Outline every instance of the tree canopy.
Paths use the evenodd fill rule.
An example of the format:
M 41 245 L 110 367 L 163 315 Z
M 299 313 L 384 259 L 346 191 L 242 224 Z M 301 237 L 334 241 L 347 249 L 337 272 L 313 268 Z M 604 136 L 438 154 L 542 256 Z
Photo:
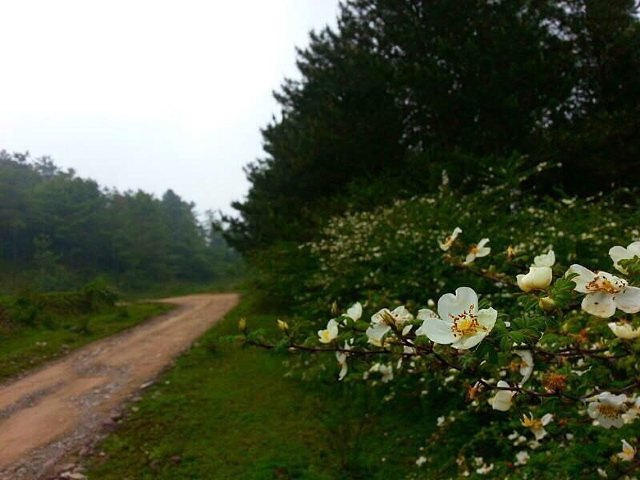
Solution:
M 125 192 L 103 189 L 95 181 L 77 177 L 73 170 L 62 171 L 48 157 L 32 160 L 26 155 L 2 152 L 0 156 L 0 257 L 4 272 L 21 272 L 20 278 L 31 277 L 30 287 L 57 288 L 71 286 L 97 275 L 107 275 L 126 287 L 139 287 L 153 283 L 209 281 L 226 273 L 236 255 L 220 238 L 220 234 L 199 221 L 194 211 L 194 204 L 185 201 L 170 189 L 159 199 L 143 191 Z M 8 282 L 16 279 L 10 275 Z
M 350 207 L 365 208 L 432 190 L 445 168 L 454 183 L 475 171 L 490 168 L 516 155 L 528 157 L 532 164 L 547 161 L 563 164 L 561 175 L 548 180 L 547 191 L 560 187 L 577 194 L 588 194 L 608 183 L 637 185 L 640 141 L 635 133 L 640 125 L 640 33 L 636 6 L 633 1 L 539 1 L 519 0 L 486 2 L 434 0 L 349 0 L 342 4 L 337 28 L 310 34 L 310 45 L 298 54 L 299 80 L 286 80 L 275 96 L 282 111 L 263 131 L 265 156 L 245 168 L 252 187 L 244 200 L 233 203 L 241 217 L 228 219 L 227 239 L 245 253 L 281 241 L 298 241 L 312 238 L 320 219 Z

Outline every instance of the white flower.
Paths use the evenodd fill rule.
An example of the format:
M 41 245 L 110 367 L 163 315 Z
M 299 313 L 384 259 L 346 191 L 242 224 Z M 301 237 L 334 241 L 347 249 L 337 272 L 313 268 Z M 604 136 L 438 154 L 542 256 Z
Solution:
M 520 274 L 516 276 L 518 286 L 522 291 L 527 292 L 545 289 L 552 283 L 552 268 L 545 266 L 531 266 L 527 274 Z
M 614 263 L 614 267 L 619 271 L 626 274 L 628 272 L 618 263 L 622 260 L 632 259 L 637 256 L 640 257 L 640 242 L 633 242 L 625 248 L 621 246 L 614 246 L 609 250 L 609 254 Z
M 485 256 L 489 254 L 492 248 L 484 246 L 490 241 L 488 238 L 482 238 L 477 245 L 473 245 L 470 249 L 465 259 L 464 264 L 469 264 L 473 262 L 476 258 L 480 258 Z
M 493 409 L 501 411 L 507 411 L 511 408 L 512 404 L 512 399 L 516 392 L 509 390 L 499 390 L 487 401 L 492 407 Z M 497 383 L 497 387 L 502 388 L 508 388 L 511 386 L 505 381 L 501 380 Z
M 455 227 L 453 233 L 449 236 L 445 238 L 444 242 L 438 242 L 440 247 L 443 251 L 447 251 L 452 245 L 455 241 L 458 236 L 462 231 L 459 227 Z
M 400 306 L 391 311 L 387 309 L 382 309 L 371 317 L 371 321 L 372 325 L 380 324 L 393 325 L 399 328 L 414 318 L 412 314 L 403 306 Z
M 533 266 L 540 267 L 552 267 L 555 263 L 555 254 L 553 250 L 549 250 L 549 252 L 545 254 L 539 255 L 534 257 L 534 261 Z
M 324 330 L 318 330 L 319 342 L 327 344 L 331 342 L 337 337 L 339 332 L 338 329 L 338 324 L 335 319 L 330 319 L 327 324 L 327 328 Z
M 417 330 L 416 328 L 415 335 L 417 336 L 421 335 L 425 336 L 427 335 L 426 328 L 427 320 L 431 319 L 435 319 L 440 320 L 439 316 L 435 312 L 430 309 L 420 309 L 416 317 L 418 320 L 422 320 L 423 322 Z
M 420 328 L 416 331 L 417 335 L 425 335 L 434 342 L 440 344 L 449 344 L 456 349 L 470 349 L 482 341 L 494 327 L 498 312 L 492 308 L 477 310 L 478 298 L 474 290 L 468 287 L 461 287 L 456 290 L 455 295 L 450 293 L 443 295 L 438 302 L 439 319 L 432 311 L 426 309 L 420 311 L 419 318 L 424 320 Z
M 397 328 L 401 328 L 415 317 L 403 306 L 399 306 L 391 312 L 386 308 L 379 311 L 371 317 L 371 325 L 365 332 L 370 343 L 376 346 L 383 346 L 383 337 L 391 330 L 392 325 Z
M 609 322 L 608 326 L 612 331 L 618 338 L 630 340 L 640 337 L 640 328 L 633 328 L 631 324 L 624 322 Z
M 394 379 L 393 371 L 393 367 L 390 365 L 381 365 L 379 370 L 382 376 L 380 380 L 384 383 L 386 383 Z
M 527 451 L 521 451 L 516 454 L 516 461 L 514 464 L 517 466 L 524 465 L 529 461 L 530 457 Z
M 482 475 L 490 473 L 493 469 L 494 468 L 494 464 L 493 463 L 489 465 L 483 465 L 479 468 L 476 469 L 476 473 Z
M 387 365 L 376 363 L 370 367 L 369 372 L 375 372 L 381 374 L 381 382 L 386 383 L 390 381 L 394 378 L 393 373 L 393 368 L 391 365 Z
M 608 318 L 614 315 L 616 308 L 628 313 L 636 313 L 640 311 L 640 288 L 629 286 L 627 281 L 603 271 L 593 272 L 579 264 L 574 264 L 568 269 L 566 274 L 579 274 L 572 279 L 576 284 L 575 290 L 586 294 L 582 302 L 582 309 L 588 313 L 603 318 Z
M 528 350 L 518 350 L 514 352 L 521 358 L 521 362 L 519 372 L 523 377 L 520 385 L 523 385 L 530 377 L 533 371 L 534 363 L 532 352 Z
M 616 454 L 623 461 L 632 461 L 636 453 L 636 449 L 627 442 L 626 440 L 622 439 L 622 451 Z
M 426 463 L 427 462 L 427 458 L 424 456 L 420 456 L 415 462 L 418 467 L 420 467 Z
M 604 428 L 608 429 L 612 427 L 620 428 L 624 424 L 624 420 L 622 416 L 627 410 L 625 403 L 627 399 L 626 394 L 614 395 L 609 392 L 603 392 L 590 398 L 587 410 L 589 416 L 595 420 Z
M 622 416 L 623 419 L 626 424 L 633 423 L 640 414 L 640 397 L 638 397 L 633 404 Z
M 523 415 L 522 425 L 530 429 L 533 434 L 534 434 L 535 440 L 540 440 L 545 437 L 547 433 L 544 427 L 550 423 L 553 419 L 553 414 L 549 413 L 545 414 L 541 419 L 536 419 L 530 412 L 529 416 Z
M 368 327 L 365 333 L 368 338 L 368 342 L 374 345 L 379 347 L 383 346 L 383 337 L 391 330 L 390 326 L 383 324 L 378 324 Z
M 608 478 L 608 476 L 607 472 L 603 469 L 599 467 L 598 466 L 597 471 L 598 475 L 602 478 Z
M 361 318 L 362 314 L 362 308 L 361 303 L 357 302 L 351 306 L 346 312 L 346 316 L 350 317 L 352 320 L 357 321 Z
M 348 366 L 347 362 L 348 352 L 344 351 L 336 351 L 336 358 L 341 369 L 338 376 L 338 380 L 341 381 L 346 375 L 348 371 Z M 343 350 L 351 350 L 351 346 L 345 342 Z

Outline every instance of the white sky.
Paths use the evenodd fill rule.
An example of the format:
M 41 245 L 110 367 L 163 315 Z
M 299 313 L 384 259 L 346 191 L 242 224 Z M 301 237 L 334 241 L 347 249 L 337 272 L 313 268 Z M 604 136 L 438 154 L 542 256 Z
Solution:
M 243 198 L 248 186 L 241 167 L 262 155 L 260 131 L 279 110 L 270 93 L 279 87 L 285 77 L 297 76 L 294 46 L 307 46 L 309 30 L 335 24 L 338 0 L 6 0 L 0 0 L 0 149 L 21 152 L 28 151 L 35 157 L 49 154 L 60 167 L 74 168 L 79 176 L 93 178 L 103 185 L 123 190 L 140 189 L 160 195 L 170 187 L 184 199 L 197 203 L 197 210 L 220 209 L 230 214 L 230 201 Z

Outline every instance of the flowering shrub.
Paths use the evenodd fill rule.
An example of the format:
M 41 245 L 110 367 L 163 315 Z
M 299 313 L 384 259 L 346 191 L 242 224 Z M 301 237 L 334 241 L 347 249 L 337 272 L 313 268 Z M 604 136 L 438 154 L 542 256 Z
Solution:
M 436 195 L 396 202 L 393 206 L 371 212 L 351 214 L 330 221 L 322 239 L 304 247 L 317 257 L 320 267 L 305 284 L 315 291 L 324 290 L 323 304 L 336 300 L 350 306 L 342 315 L 334 306 L 334 315 L 313 335 L 305 326 L 281 326 L 285 338 L 276 343 L 243 325 L 247 343 L 309 353 L 340 382 L 367 382 L 373 388 L 386 389 L 385 401 L 392 405 L 396 396 L 410 392 L 428 402 L 429 409 L 439 415 L 421 450 L 415 451 L 416 477 L 435 478 L 481 477 L 510 478 L 588 478 L 608 475 L 614 478 L 633 475 L 640 465 L 635 453 L 638 444 L 640 323 L 640 237 L 640 214 L 621 200 L 625 193 L 582 201 L 571 199 L 537 201 L 533 206 L 511 184 L 511 188 L 487 188 L 471 195 L 459 195 L 444 186 Z M 312 299 L 301 294 L 296 300 L 310 311 L 321 311 Z M 319 353 L 331 353 L 332 362 L 324 364 Z M 613 267 L 624 276 L 607 273 Z

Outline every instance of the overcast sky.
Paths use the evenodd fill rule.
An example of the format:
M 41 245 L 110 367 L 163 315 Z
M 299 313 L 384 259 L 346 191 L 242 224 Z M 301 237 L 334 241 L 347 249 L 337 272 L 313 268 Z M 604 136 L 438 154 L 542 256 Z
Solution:
M 335 24 L 339 0 L 39 0 L 0 0 L 0 67 L 0 149 L 50 156 L 63 168 L 74 168 L 79 176 L 93 178 L 103 185 L 123 190 L 139 188 L 160 195 L 170 187 L 185 199 L 196 203 L 198 212 L 216 208 L 230 213 L 230 201 L 243 198 L 248 187 L 241 167 L 262 155 L 260 129 L 279 111 L 270 93 L 287 77 L 297 76 L 294 46 L 307 46 L 309 30 Z

